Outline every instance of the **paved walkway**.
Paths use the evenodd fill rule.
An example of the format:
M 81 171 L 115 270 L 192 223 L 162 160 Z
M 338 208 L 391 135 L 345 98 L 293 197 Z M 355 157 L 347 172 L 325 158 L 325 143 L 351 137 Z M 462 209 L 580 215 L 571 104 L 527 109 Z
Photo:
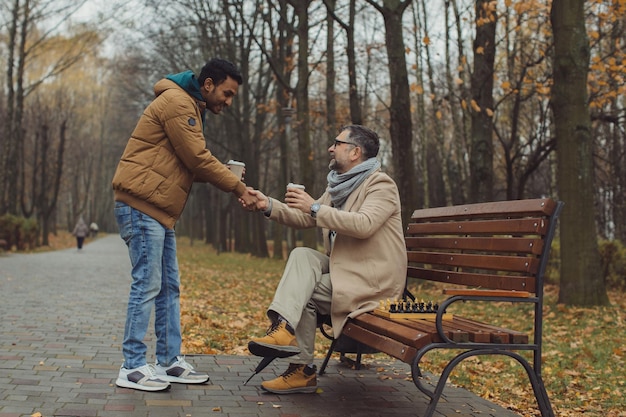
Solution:
M 271 365 L 244 386 L 243 382 L 250 376 L 258 361 L 256 357 L 213 355 L 187 356 L 188 361 L 211 375 L 211 384 L 197 386 L 174 384 L 169 392 L 150 393 L 118 388 L 113 384 L 122 360 L 120 347 L 129 281 L 129 263 L 125 245 L 117 235 L 109 235 L 89 244 L 80 253 L 74 249 L 36 254 L 0 254 L 0 417 L 43 416 L 111 416 L 184 417 L 209 416 L 346 417 L 421 416 L 426 409 L 427 398 L 405 379 L 409 370 L 404 363 L 391 361 L 382 363 L 391 379 L 380 379 L 380 373 L 373 370 L 353 371 L 333 359 L 324 375 L 318 379 L 319 393 L 280 396 L 262 393 L 259 382 L 282 372 L 283 367 Z M 481 416 L 520 417 L 462 389 L 448 387 L 438 407 L 438 416 Z M 149 360 L 154 360 L 154 350 L 149 350 Z

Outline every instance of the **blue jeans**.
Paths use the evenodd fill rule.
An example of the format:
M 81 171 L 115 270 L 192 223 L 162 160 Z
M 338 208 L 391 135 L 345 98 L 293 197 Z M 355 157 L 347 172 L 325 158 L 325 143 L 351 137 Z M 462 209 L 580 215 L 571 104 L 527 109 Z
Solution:
M 153 306 L 155 307 L 156 358 L 159 364 L 169 366 L 180 355 L 181 343 L 180 310 L 180 283 L 176 249 L 175 230 L 167 228 L 151 217 L 121 202 L 116 202 L 114 211 L 121 237 L 127 244 L 132 268 L 132 277 L 122 349 L 125 361 L 124 368 L 131 369 L 145 365 L 147 348 L 143 340 L 147 332 Z

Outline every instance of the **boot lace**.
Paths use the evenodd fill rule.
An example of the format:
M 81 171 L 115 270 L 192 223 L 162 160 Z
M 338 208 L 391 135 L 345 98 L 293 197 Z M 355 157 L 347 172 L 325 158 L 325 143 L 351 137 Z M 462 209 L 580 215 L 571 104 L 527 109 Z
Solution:
M 277 332 L 278 331 L 281 324 L 281 322 L 277 321 L 279 322 L 273 323 L 271 324 L 266 333 L 266 335 L 270 336 Z
M 284 378 L 288 378 L 296 373 L 302 368 L 303 368 L 303 365 L 295 364 L 290 364 L 288 368 L 281 376 Z

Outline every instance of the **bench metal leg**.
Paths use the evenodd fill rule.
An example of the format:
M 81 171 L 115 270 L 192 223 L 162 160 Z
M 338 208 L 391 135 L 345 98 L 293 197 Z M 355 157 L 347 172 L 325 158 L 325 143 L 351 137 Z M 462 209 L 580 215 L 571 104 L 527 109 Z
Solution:
M 331 356 L 334 351 L 336 344 L 338 339 L 333 339 L 323 362 L 318 372 L 318 375 L 323 375 L 327 366 Z
M 539 374 L 537 375 L 526 359 L 517 353 L 510 351 L 487 349 L 470 350 L 461 353 L 453 358 L 444 368 L 434 391 L 427 388 L 419 378 L 421 377 L 421 372 L 419 368 L 419 363 L 424 354 L 438 346 L 431 345 L 417 354 L 411 366 L 413 381 L 417 388 L 430 398 L 430 402 L 424 417 L 432 417 L 436 408 L 438 402 L 443 392 L 446 383 L 453 369 L 463 360 L 473 356 L 488 355 L 501 355 L 508 356 L 516 360 L 523 366 L 527 373 L 542 417 L 554 417 L 554 413 L 550 403 L 544 383 Z
M 361 368 L 362 349 L 361 345 L 360 344 L 357 348 L 356 359 L 355 366 L 355 370 L 360 370 Z
M 357 343 L 356 348 L 356 358 L 357 359 L 353 360 L 345 355 L 345 352 L 341 352 L 340 361 L 349 364 L 354 367 L 355 370 L 361 370 L 361 364 L 362 356 L 364 352 L 364 345 L 360 343 Z M 335 352 L 336 346 L 339 339 L 332 339 L 332 341 L 328 351 L 322 364 L 318 372 L 318 375 L 323 375 L 330 359 L 332 354 Z M 366 350 L 365 353 L 369 353 Z

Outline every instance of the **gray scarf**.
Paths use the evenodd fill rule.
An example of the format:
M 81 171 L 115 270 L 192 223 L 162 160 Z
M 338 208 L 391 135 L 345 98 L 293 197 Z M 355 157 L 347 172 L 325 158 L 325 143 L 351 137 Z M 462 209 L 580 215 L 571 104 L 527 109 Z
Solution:
M 333 170 L 331 170 L 327 176 L 328 186 L 328 192 L 334 207 L 341 208 L 350 195 L 367 177 L 381 166 L 380 162 L 375 158 L 369 158 L 369 159 L 352 168 L 350 171 L 340 174 Z

